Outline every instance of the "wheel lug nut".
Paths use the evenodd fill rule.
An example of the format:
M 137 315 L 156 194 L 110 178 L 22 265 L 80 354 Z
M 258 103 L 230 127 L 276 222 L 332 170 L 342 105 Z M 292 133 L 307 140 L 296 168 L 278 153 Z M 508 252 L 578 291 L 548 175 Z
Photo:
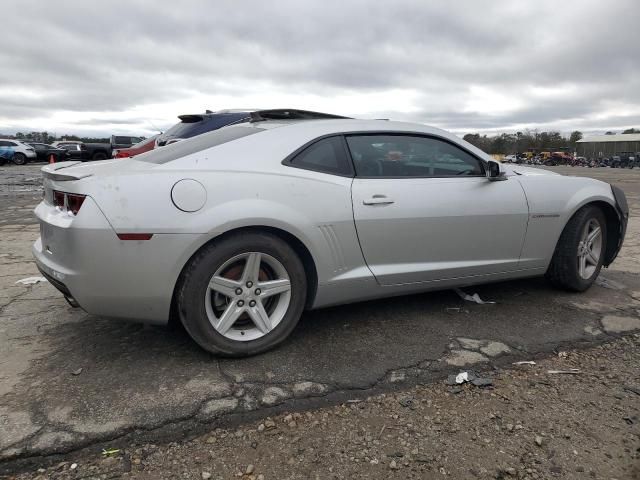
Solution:
M 249 306 L 251 307 L 255 307 L 256 305 L 256 301 L 253 300 L 249 302 Z
M 244 305 L 244 301 L 243 300 L 239 300 L 237 303 L 238 306 L 241 307 Z
M 255 294 L 258 295 L 262 294 L 261 293 L 261 289 L 259 288 L 258 288 L 255 290 Z
M 237 288 L 235 291 L 236 295 L 241 295 L 243 292 L 241 288 Z
M 246 284 L 247 288 L 251 288 L 253 286 L 253 282 L 249 281 Z

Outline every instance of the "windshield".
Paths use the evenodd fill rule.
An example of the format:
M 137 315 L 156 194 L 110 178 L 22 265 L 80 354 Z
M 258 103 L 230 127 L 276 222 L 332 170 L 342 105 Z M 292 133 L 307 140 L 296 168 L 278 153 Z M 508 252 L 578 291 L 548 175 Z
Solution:
M 155 149 L 135 157 L 136 160 L 143 161 L 150 163 L 163 164 L 206 149 L 242 138 L 265 130 L 265 128 L 241 126 L 230 126 L 186 140 L 174 143 L 159 149 Z

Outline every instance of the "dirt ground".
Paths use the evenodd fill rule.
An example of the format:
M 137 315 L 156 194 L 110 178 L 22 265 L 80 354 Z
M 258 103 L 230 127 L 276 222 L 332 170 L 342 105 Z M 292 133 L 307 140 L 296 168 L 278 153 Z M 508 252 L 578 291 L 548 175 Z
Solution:
M 119 450 L 108 456 L 95 449 L 71 455 L 45 469 L 33 470 L 10 478 L 90 479 L 125 478 L 154 479 L 300 479 L 404 478 L 632 479 L 640 477 L 640 335 L 636 334 L 589 350 L 561 352 L 534 365 L 521 365 L 485 373 L 493 385 L 485 387 L 471 385 L 451 386 L 443 382 L 346 402 L 339 405 L 302 412 L 281 414 L 237 427 L 216 429 L 194 438 L 166 445 L 118 443 L 105 447 Z M 578 368 L 576 373 L 549 373 L 549 370 L 571 371 Z

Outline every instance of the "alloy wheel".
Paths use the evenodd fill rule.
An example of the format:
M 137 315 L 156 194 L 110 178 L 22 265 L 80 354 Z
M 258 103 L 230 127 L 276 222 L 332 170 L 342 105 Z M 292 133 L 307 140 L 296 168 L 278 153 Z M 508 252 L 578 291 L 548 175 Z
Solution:
M 578 272 L 581 278 L 586 280 L 591 278 L 598 267 L 602 251 L 602 229 L 598 220 L 591 217 L 584 226 L 583 231 L 578 247 Z
M 229 339 L 237 341 L 248 341 L 260 338 L 271 332 L 283 319 L 289 307 L 291 296 L 291 281 L 286 268 L 275 258 L 267 254 L 259 252 L 248 252 L 233 257 L 220 266 L 211 278 L 205 296 L 205 306 L 209 322 L 218 333 Z

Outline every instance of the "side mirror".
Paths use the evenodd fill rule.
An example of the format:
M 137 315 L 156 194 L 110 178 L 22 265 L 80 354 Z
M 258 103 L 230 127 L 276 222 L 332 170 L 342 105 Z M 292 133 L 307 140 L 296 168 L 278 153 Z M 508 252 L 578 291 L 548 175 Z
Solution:
M 486 175 L 489 181 L 498 181 L 507 180 L 507 177 L 505 176 L 505 172 L 501 171 L 500 163 L 495 161 L 489 161 L 487 167 Z

